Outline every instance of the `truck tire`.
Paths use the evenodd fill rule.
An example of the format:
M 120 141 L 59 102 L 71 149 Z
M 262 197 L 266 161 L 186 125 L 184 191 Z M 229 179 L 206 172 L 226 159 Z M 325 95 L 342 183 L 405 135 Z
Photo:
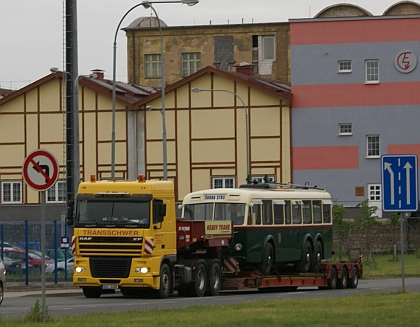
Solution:
M 272 244 L 271 243 L 267 243 L 264 250 L 263 256 L 263 260 L 261 264 L 261 273 L 264 275 L 262 276 L 266 276 L 270 275 L 273 269 L 274 263 L 274 249 Z
M 190 296 L 195 297 L 201 297 L 204 295 L 207 288 L 207 276 L 206 267 L 204 263 L 198 263 L 195 270 L 193 280 L 189 286 L 188 287 L 188 292 Z
M 337 288 L 340 289 L 346 289 L 348 285 L 348 272 L 346 267 L 343 267 L 341 273 L 341 277 L 342 278 L 338 279 Z
M 101 288 L 99 287 L 83 287 L 82 289 L 84 294 L 86 298 L 98 298 L 101 296 L 102 292 Z
M 313 252 L 311 243 L 308 241 L 306 241 L 303 250 L 302 257 L 301 261 L 298 262 L 297 267 L 298 272 L 304 273 L 308 272 L 312 264 Z
M 160 299 L 164 299 L 168 298 L 172 288 L 172 276 L 171 271 L 168 265 L 166 264 L 162 264 L 160 271 L 160 285 L 159 290 L 155 290 L 154 293 L 155 297 Z
M 322 243 L 320 241 L 316 241 L 314 249 L 313 258 L 310 270 L 311 272 L 318 273 L 319 271 L 322 259 L 323 249 Z
M 221 265 L 219 260 L 212 260 L 209 267 L 208 274 L 207 291 L 206 289 L 205 295 L 212 296 L 217 296 L 219 293 L 221 288 L 222 280 Z
M 349 277 L 348 286 L 349 288 L 353 289 L 357 288 L 358 285 L 359 275 L 358 269 L 355 265 L 352 270 L 352 274 L 350 278 Z
M 330 273 L 330 278 L 328 280 L 328 288 L 332 290 L 337 288 L 337 280 L 338 282 L 337 275 L 337 271 L 335 267 L 332 267 Z

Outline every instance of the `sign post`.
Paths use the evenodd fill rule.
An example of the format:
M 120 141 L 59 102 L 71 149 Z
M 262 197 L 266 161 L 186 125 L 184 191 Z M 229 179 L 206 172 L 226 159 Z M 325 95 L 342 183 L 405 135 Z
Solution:
M 388 212 L 400 212 L 401 242 L 401 254 L 402 276 L 402 291 L 405 292 L 404 258 L 405 245 L 404 224 L 404 219 L 410 216 L 410 212 L 418 211 L 418 163 L 416 155 L 383 155 L 381 159 L 383 202 L 383 211 Z
M 44 320 L 46 313 L 46 296 L 45 273 L 45 191 L 52 187 L 57 181 L 59 170 L 57 161 L 53 154 L 47 151 L 38 149 L 30 153 L 25 159 L 22 168 L 22 172 L 23 178 L 27 185 L 36 191 L 41 192 L 41 250 L 42 254 L 41 258 L 42 290 L 42 315 Z

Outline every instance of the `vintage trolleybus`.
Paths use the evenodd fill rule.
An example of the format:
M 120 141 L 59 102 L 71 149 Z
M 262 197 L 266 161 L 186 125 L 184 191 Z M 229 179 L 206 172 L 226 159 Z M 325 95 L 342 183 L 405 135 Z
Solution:
M 330 259 L 332 252 L 332 202 L 330 194 L 325 190 L 314 187 L 285 184 L 278 185 L 270 184 L 247 184 L 237 188 L 208 189 L 191 193 L 185 196 L 182 206 L 182 217 L 186 220 L 232 220 L 234 224 L 234 238 L 227 255 L 238 263 L 241 271 L 256 271 L 266 276 L 276 272 L 293 270 L 297 272 L 317 272 L 323 259 Z

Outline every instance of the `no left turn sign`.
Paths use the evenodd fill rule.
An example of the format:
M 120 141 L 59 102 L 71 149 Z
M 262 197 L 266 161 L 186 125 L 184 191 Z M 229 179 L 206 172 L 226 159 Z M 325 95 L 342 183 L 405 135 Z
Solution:
M 55 183 L 57 181 L 59 169 L 58 168 L 58 163 L 54 155 L 49 152 L 45 150 L 35 150 L 28 155 L 25 159 L 23 164 L 22 171 L 23 177 L 26 183 L 33 189 L 37 191 L 44 191 L 52 187 Z

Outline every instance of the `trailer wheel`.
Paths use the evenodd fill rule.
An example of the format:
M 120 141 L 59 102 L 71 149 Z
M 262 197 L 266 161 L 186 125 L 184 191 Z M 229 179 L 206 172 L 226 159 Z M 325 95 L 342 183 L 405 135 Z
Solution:
M 358 284 L 359 276 L 358 268 L 355 266 L 354 268 L 353 266 L 351 278 L 349 279 L 348 286 L 349 288 L 353 289 L 357 288 Z
M 298 272 L 304 273 L 308 272 L 312 263 L 313 252 L 312 249 L 311 243 L 308 241 L 307 240 L 303 249 L 302 258 L 300 262 L 298 262 L 297 266 Z
M 261 271 L 264 276 L 266 276 L 270 275 L 272 270 L 273 270 L 274 260 L 274 249 L 272 244 L 271 243 L 267 243 L 264 250 L 264 255 L 263 260 L 261 264 Z
M 86 298 L 98 298 L 101 296 L 102 292 L 101 288 L 99 287 L 83 287 L 83 294 L 84 294 Z
M 194 276 L 192 283 L 188 286 L 188 292 L 190 296 L 198 297 L 202 297 L 204 295 L 207 288 L 207 278 L 206 267 L 203 263 L 199 263 L 196 267 L 196 268 Z
M 321 242 L 320 241 L 316 241 L 314 250 L 313 259 L 311 266 L 310 271 L 317 273 L 319 272 L 320 267 L 322 259 L 323 247 Z
M 219 293 L 221 288 L 222 280 L 221 265 L 219 261 L 220 260 L 212 260 L 210 264 L 210 268 L 208 272 L 208 282 L 207 289 L 205 293 L 205 295 L 212 296 L 217 296 Z
M 160 285 L 159 290 L 155 290 L 154 294 L 156 298 L 164 299 L 168 298 L 170 292 L 172 287 L 172 276 L 171 271 L 168 265 L 166 264 L 162 264 L 160 271 Z
M 337 271 L 335 267 L 332 267 L 330 273 L 330 278 L 328 280 L 328 288 L 333 290 L 337 288 Z
M 341 277 L 338 281 L 337 288 L 340 289 L 346 289 L 348 285 L 348 274 L 346 266 L 345 268 L 344 266 L 341 273 Z

